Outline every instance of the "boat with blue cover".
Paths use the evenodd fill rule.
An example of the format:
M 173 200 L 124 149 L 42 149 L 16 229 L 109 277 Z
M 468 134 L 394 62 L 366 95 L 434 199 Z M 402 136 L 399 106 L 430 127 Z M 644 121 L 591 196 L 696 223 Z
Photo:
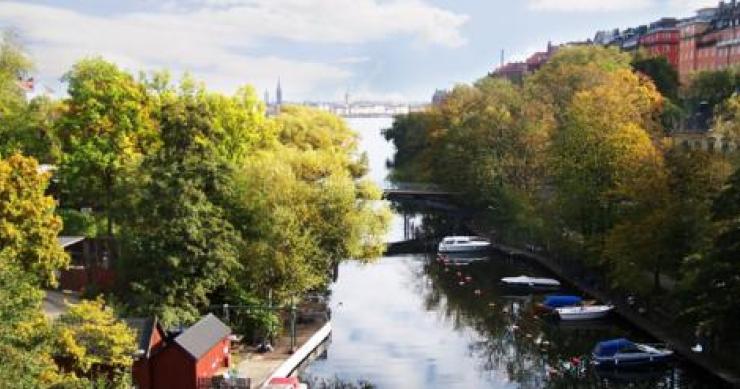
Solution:
M 647 366 L 663 363 L 669 361 L 673 356 L 673 351 L 664 347 L 650 344 L 636 343 L 624 338 L 618 338 L 597 343 L 592 352 L 592 362 L 598 367 L 632 367 Z
M 542 304 L 544 308 L 553 309 L 563 307 L 575 306 L 583 304 L 583 300 L 581 297 L 572 295 L 547 295 L 544 300 Z

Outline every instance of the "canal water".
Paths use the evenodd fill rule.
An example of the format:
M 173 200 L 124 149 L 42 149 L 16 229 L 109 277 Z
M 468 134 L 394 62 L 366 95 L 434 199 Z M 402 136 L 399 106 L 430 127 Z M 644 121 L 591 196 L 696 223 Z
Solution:
M 593 371 L 582 361 L 597 341 L 617 337 L 627 337 L 637 341 L 654 341 L 617 319 L 585 323 L 563 323 L 537 314 L 533 308 L 544 296 L 525 294 L 504 288 L 497 283 L 501 277 L 522 275 L 551 276 L 533 263 L 501 257 L 492 257 L 461 267 L 447 266 L 425 255 L 383 257 L 373 264 L 345 263 L 340 266 L 338 281 L 332 286 L 331 301 L 333 332 L 326 353 L 305 368 L 304 376 L 329 378 L 350 382 L 367 381 L 379 388 L 467 388 L 615 387 L 674 388 L 709 387 L 708 378 L 679 363 L 664 369 L 633 371 Z M 362 136 L 362 146 L 368 153 L 372 179 L 384 186 L 387 172 L 386 159 L 392 157 L 393 149 L 380 135 L 380 130 L 391 125 L 390 119 L 356 119 L 349 122 Z M 389 237 L 391 241 L 402 237 L 402 221 L 397 217 Z

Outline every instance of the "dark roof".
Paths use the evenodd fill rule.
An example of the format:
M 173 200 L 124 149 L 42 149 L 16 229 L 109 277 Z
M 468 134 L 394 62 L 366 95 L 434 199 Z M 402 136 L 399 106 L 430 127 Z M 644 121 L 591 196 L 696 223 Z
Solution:
M 136 332 L 137 340 L 137 351 L 147 357 L 149 357 L 151 347 L 150 342 L 152 334 L 156 324 L 156 318 L 128 318 L 123 321 Z
M 231 333 L 231 329 L 212 314 L 209 314 L 175 338 L 174 342 L 178 344 L 195 359 L 198 359 Z

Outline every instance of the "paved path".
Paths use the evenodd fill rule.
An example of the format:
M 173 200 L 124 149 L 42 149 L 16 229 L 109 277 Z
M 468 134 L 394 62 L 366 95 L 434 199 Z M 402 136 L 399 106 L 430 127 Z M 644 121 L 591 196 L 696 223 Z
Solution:
M 292 354 L 290 348 L 290 335 L 285 335 L 277 340 L 275 350 L 269 353 L 257 353 L 254 347 L 248 347 L 243 354 L 239 355 L 240 361 L 237 367 L 239 377 L 249 377 L 253 382 L 252 388 L 260 388 L 264 383 Z M 322 321 L 308 325 L 302 325 L 297 327 L 297 347 L 302 346 L 318 330 L 325 324 Z
M 67 311 L 66 303 L 78 303 L 80 299 L 79 297 L 79 293 L 73 292 L 67 292 L 52 290 L 46 290 L 44 298 L 42 308 L 45 315 L 50 318 L 54 319 L 63 313 Z

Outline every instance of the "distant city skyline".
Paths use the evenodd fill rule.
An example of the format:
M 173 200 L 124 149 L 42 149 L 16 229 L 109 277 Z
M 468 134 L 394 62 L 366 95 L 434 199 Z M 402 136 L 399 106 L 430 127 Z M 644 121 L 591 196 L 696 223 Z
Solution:
M 281 79 L 285 101 L 342 101 L 346 92 L 358 100 L 383 101 L 428 101 L 437 88 L 448 88 L 459 82 L 471 82 L 491 71 L 499 64 L 502 49 L 508 61 L 523 59 L 547 45 L 592 38 L 597 31 L 648 23 L 665 16 L 686 17 L 700 7 L 717 5 L 717 1 L 697 0 L 527 0 L 520 2 L 499 2 L 467 0 L 189 0 L 160 2 L 148 0 L 134 0 L 125 2 L 72 0 L 68 1 L 35 0 L 26 2 L 6 1 L 0 3 L 0 28 L 16 30 L 35 61 L 37 85 L 63 93 L 59 79 L 77 59 L 93 55 L 100 55 L 135 73 L 166 68 L 177 78 L 186 70 L 215 90 L 231 92 L 243 84 L 252 84 L 259 95 L 268 89 L 273 97 L 276 79 Z

